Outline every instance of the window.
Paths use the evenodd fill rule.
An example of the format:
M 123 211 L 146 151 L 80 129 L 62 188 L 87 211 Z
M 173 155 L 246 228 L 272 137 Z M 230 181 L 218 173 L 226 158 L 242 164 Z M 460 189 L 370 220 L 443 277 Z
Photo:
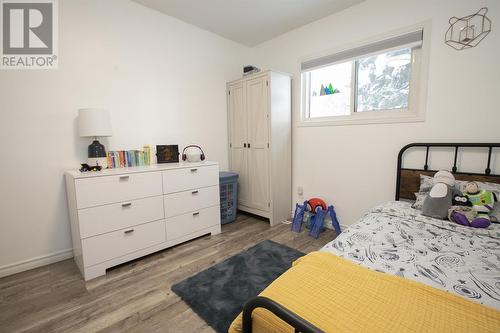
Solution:
M 416 120 L 419 113 L 417 109 L 423 30 L 419 30 L 326 56 L 301 63 L 302 77 L 302 122 L 330 122 L 351 123 L 375 122 L 391 120 Z
M 411 69 L 411 65 L 412 49 L 408 48 L 398 50 L 384 53 L 360 59 L 356 61 L 356 95 L 355 112 L 360 112 L 396 109 L 407 110 L 409 105 L 409 92 Z
M 311 118 L 318 118 L 332 116 L 341 116 L 350 114 L 351 104 L 352 76 L 353 66 L 353 62 L 345 62 L 315 70 L 308 72 L 309 116 Z

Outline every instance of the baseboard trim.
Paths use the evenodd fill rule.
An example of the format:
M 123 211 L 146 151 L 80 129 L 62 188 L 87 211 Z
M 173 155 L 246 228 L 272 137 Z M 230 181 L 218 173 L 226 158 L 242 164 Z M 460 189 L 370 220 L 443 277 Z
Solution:
M 0 267 L 0 278 L 18 273 L 60 261 L 68 259 L 73 257 L 73 249 L 68 249 L 60 251 L 51 253 L 46 255 L 40 256 L 25 260 L 10 264 L 5 265 Z

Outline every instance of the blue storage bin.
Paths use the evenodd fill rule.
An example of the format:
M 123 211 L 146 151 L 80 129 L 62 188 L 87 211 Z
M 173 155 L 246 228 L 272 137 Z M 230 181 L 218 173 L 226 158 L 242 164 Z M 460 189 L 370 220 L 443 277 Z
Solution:
M 220 202 L 221 224 L 226 224 L 232 222 L 236 219 L 237 207 L 237 188 L 238 174 L 233 172 L 219 172 L 220 192 Z

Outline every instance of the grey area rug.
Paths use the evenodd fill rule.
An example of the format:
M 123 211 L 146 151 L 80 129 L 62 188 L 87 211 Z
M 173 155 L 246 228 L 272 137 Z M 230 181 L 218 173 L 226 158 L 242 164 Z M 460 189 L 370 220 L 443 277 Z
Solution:
M 256 296 L 274 280 L 291 267 L 292 262 L 304 255 L 304 253 L 272 241 L 266 240 L 242 252 L 183 281 L 172 286 L 172 290 L 178 295 L 202 318 L 213 328 L 218 332 L 227 332 L 231 323 L 242 310 L 244 304 L 251 298 Z

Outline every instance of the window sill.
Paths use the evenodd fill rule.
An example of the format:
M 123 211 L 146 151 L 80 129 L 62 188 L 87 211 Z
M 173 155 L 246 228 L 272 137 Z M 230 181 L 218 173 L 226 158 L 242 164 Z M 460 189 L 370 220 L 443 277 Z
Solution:
M 297 123 L 297 127 L 309 127 L 332 126 L 358 125 L 377 124 L 405 123 L 420 122 L 424 122 L 426 117 L 422 114 L 418 114 L 412 113 L 413 114 L 401 115 L 386 115 L 380 114 L 374 115 L 364 114 L 360 114 L 348 116 L 344 116 L 320 118 L 307 119 L 307 120 L 302 119 Z

